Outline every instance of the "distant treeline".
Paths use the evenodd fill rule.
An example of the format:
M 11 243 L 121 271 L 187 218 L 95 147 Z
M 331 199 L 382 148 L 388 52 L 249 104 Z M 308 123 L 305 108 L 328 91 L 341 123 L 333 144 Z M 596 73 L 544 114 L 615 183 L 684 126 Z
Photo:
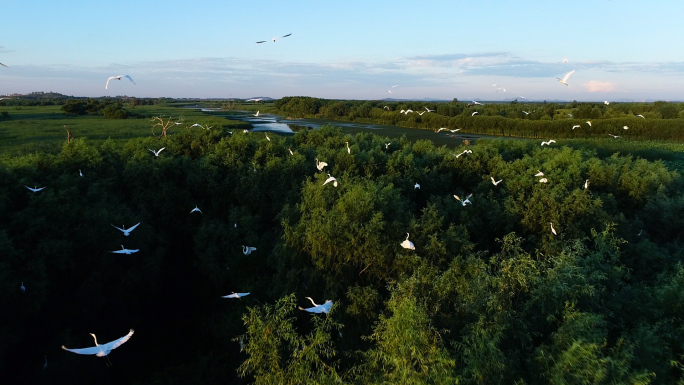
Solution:
M 642 140 L 669 140 L 684 141 L 684 103 L 655 102 L 651 103 L 582 103 L 578 102 L 564 103 L 524 103 L 516 101 L 508 103 L 491 103 L 477 104 L 473 102 L 423 102 L 349 101 L 331 100 L 307 97 L 285 97 L 276 101 L 274 105 L 281 113 L 293 117 L 319 118 L 437 130 L 442 127 L 461 130 L 466 133 L 536 138 L 606 138 L 609 134 Z M 402 111 L 413 110 L 407 114 Z M 573 129 L 576 124 L 581 127 Z
M 436 147 L 429 141 L 392 140 L 370 134 L 345 135 L 329 126 L 288 136 L 227 130 L 185 130 L 168 136 L 92 143 L 80 137 L 51 152 L 36 152 L 14 157 L 3 155 L 0 171 L 0 377 L 8 383 L 92 384 L 528 384 L 678 384 L 684 379 L 684 179 L 662 163 L 616 153 L 603 157 L 591 150 L 555 146 L 543 148 L 531 141 L 487 140 L 456 150 Z M 111 353 L 112 369 L 97 357 L 77 355 L 60 349 L 92 347 L 91 331 L 103 342 L 124 336 L 131 327 L 136 331 L 129 341 Z M 312 305 L 307 298 L 334 301 L 331 314 L 311 314 L 296 309 Z M 128 237 L 112 226 L 129 226 L 141 223 Z M 122 246 L 140 251 L 131 255 L 112 254 Z M 241 299 L 220 298 L 233 292 L 251 292 Z M 243 253 L 242 245 L 257 247 L 249 256 Z M 340 184 L 322 184 L 331 174 Z M 408 237 L 416 250 L 400 246 Z M 33 194 L 25 186 L 46 188 Z M 316 162 L 328 163 L 319 173 Z

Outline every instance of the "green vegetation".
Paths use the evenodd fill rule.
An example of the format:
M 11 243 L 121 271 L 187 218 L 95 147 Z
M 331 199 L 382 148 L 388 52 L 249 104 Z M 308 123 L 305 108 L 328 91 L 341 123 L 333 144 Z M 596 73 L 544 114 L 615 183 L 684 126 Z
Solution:
M 0 122 L 2 157 L 0 168 L 0 336 L 0 375 L 27 383 L 196 384 L 227 383 L 352 384 L 667 384 L 684 382 L 684 180 L 675 166 L 681 162 L 681 143 L 649 149 L 649 143 L 608 141 L 574 139 L 550 148 L 525 140 L 478 140 L 467 155 L 456 158 L 450 153 L 463 151 L 439 147 L 426 140 L 412 142 L 366 134 L 346 135 L 334 127 L 300 131 L 287 137 L 221 129 L 170 129 L 168 137 L 152 136 L 153 116 L 179 116 L 174 106 L 135 106 L 131 113 L 148 116 L 114 121 L 97 115 L 67 116 L 56 106 L 3 108 L 11 117 Z M 70 354 L 59 347 L 91 347 L 90 331 L 105 342 L 120 337 L 132 327 L 137 333 L 109 356 L 115 367 L 107 368 L 101 359 Z M 335 303 L 330 314 L 313 315 L 296 309 L 309 305 L 306 295 L 321 303 L 330 298 Z M 67 143 L 59 118 L 72 128 L 76 138 Z M 110 225 L 129 227 L 142 222 L 127 238 Z M 141 251 L 131 255 L 111 254 L 121 246 Z M 220 299 L 231 292 L 252 292 L 241 299 Z M 323 185 L 328 172 L 339 180 L 339 186 Z M 408 232 L 416 251 L 400 247 Z M 324 172 L 316 172 L 315 158 L 329 163 Z M 466 207 L 453 198 L 473 193 Z M 242 253 L 242 244 L 257 247 L 249 256 Z M 202 119 L 183 110 L 186 123 Z M 549 183 L 538 183 L 537 170 L 542 170 Z M 129 137 L 111 135 L 115 130 L 130 130 Z M 147 150 L 167 147 L 157 158 Z M 47 187 L 36 194 L 24 186 Z M 196 204 L 204 214 L 188 214 Z M 42 371 L 44 354 L 48 357 L 49 369 Z M 504 182 L 494 187 L 491 176 Z
M 520 103 L 516 101 L 509 103 L 485 103 L 484 105 L 454 101 L 450 102 L 426 102 L 348 101 L 330 100 L 307 97 L 285 97 L 274 102 L 274 107 L 282 114 L 293 117 L 321 118 L 436 130 L 441 127 L 452 129 L 461 129 L 463 133 L 536 138 L 607 138 L 608 134 L 623 135 L 635 140 L 657 140 L 684 141 L 684 103 L 615 103 L 608 105 L 601 103 Z M 400 112 L 409 109 L 415 112 L 406 114 Z M 581 125 L 579 129 L 572 130 L 573 125 Z M 584 122 L 592 120 L 591 128 Z M 434 111 L 421 114 L 427 108 Z M 637 113 L 645 118 L 636 117 Z M 630 128 L 626 132 L 624 126 Z

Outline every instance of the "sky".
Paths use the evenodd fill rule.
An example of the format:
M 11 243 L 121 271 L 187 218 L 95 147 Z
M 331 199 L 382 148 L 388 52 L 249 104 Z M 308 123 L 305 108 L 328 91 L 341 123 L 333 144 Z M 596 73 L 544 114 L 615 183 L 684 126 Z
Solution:
M 684 2 L 676 0 L 633 1 L 629 0 L 523 1 L 387 1 L 383 0 L 309 1 L 231 1 L 121 0 L 117 2 L 71 0 L 67 2 L 26 0 L 3 3 L 3 21 L 0 25 L 0 62 L 9 67 L 0 67 L 0 95 L 40 91 L 87 97 L 114 96 L 193 98 L 232 98 L 308 96 L 332 99 L 404 99 L 545 100 L 612 101 L 684 100 L 684 50 L 680 39 L 684 34 Z M 105 90 L 107 78 L 118 75 L 130 75 L 135 81 L 112 81 Z M 575 69 L 566 86 L 556 81 Z

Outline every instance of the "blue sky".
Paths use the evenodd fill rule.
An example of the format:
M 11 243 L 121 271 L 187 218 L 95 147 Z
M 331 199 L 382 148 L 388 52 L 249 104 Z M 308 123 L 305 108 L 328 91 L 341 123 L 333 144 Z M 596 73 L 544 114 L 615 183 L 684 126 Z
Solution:
M 89 0 L 64 2 L 25 0 L 3 4 L 3 22 L 0 27 L 0 61 L 10 68 L 0 67 L 0 94 L 52 91 L 75 96 L 199 97 L 212 98 L 301 95 L 340 99 L 424 98 L 506 100 L 522 96 L 535 100 L 684 100 L 684 53 L 680 40 L 684 33 L 684 1 L 578 0 L 573 2 L 545 1 L 293 1 L 119 1 L 115 3 Z M 104 87 L 108 76 L 128 74 L 137 82 L 111 82 L 108 91 Z M 555 80 L 574 69 L 566 87 Z M 293 33 L 273 43 L 271 38 Z

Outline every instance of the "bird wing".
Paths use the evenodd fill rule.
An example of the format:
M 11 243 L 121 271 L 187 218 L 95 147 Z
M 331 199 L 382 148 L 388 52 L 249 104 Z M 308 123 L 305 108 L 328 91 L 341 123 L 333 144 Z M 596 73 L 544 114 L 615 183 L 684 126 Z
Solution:
M 333 177 L 331 177 L 327 179 L 323 184 L 324 185 L 332 181 L 333 181 L 337 180 Z
M 117 250 L 115 251 L 110 251 L 110 253 L 126 253 L 126 250 Z
M 129 333 L 126 335 L 116 340 L 115 340 L 103 345 L 105 351 L 109 351 L 114 349 L 120 346 L 124 343 L 129 340 L 132 335 L 134 334 L 134 330 L 130 329 Z
M 326 301 L 324 304 L 320 305 L 319 306 L 323 312 L 328 313 L 333 305 L 333 302 L 330 300 L 326 300 Z
M 290 34 L 287 34 L 281 37 L 285 38 L 283 37 L 288 37 L 292 35 L 292 33 L 288 33 Z
M 129 232 L 133 231 L 140 223 L 139 221 L 139 223 L 133 226 L 128 229 Z
M 265 41 L 260 41 L 256 42 L 256 44 L 259 44 L 267 42 Z
M 234 293 L 229 295 L 223 296 L 220 298 L 238 298 L 239 296 L 239 294 L 238 293 Z
M 163 147 L 156 152 L 158 154 L 166 148 L 164 147 Z
M 562 81 L 565 82 L 569 79 L 569 78 L 575 71 L 576 70 L 571 70 L 573 71 L 568 72 L 564 77 Z
M 8 66 L 2 63 L 0 63 L 0 65 L 4 67 L 9 68 Z
M 136 84 L 134 80 L 128 75 L 125 75 L 125 77 L 129 79 L 134 85 Z
M 71 349 L 67 348 L 64 346 L 62 346 L 62 349 L 78 354 L 91 355 L 97 354 L 103 351 L 103 350 L 100 346 L 96 346 L 87 348 L 75 349 Z
M 113 227 L 123 232 L 127 231 L 123 229 L 113 225 L 114 224 L 111 224 Z

